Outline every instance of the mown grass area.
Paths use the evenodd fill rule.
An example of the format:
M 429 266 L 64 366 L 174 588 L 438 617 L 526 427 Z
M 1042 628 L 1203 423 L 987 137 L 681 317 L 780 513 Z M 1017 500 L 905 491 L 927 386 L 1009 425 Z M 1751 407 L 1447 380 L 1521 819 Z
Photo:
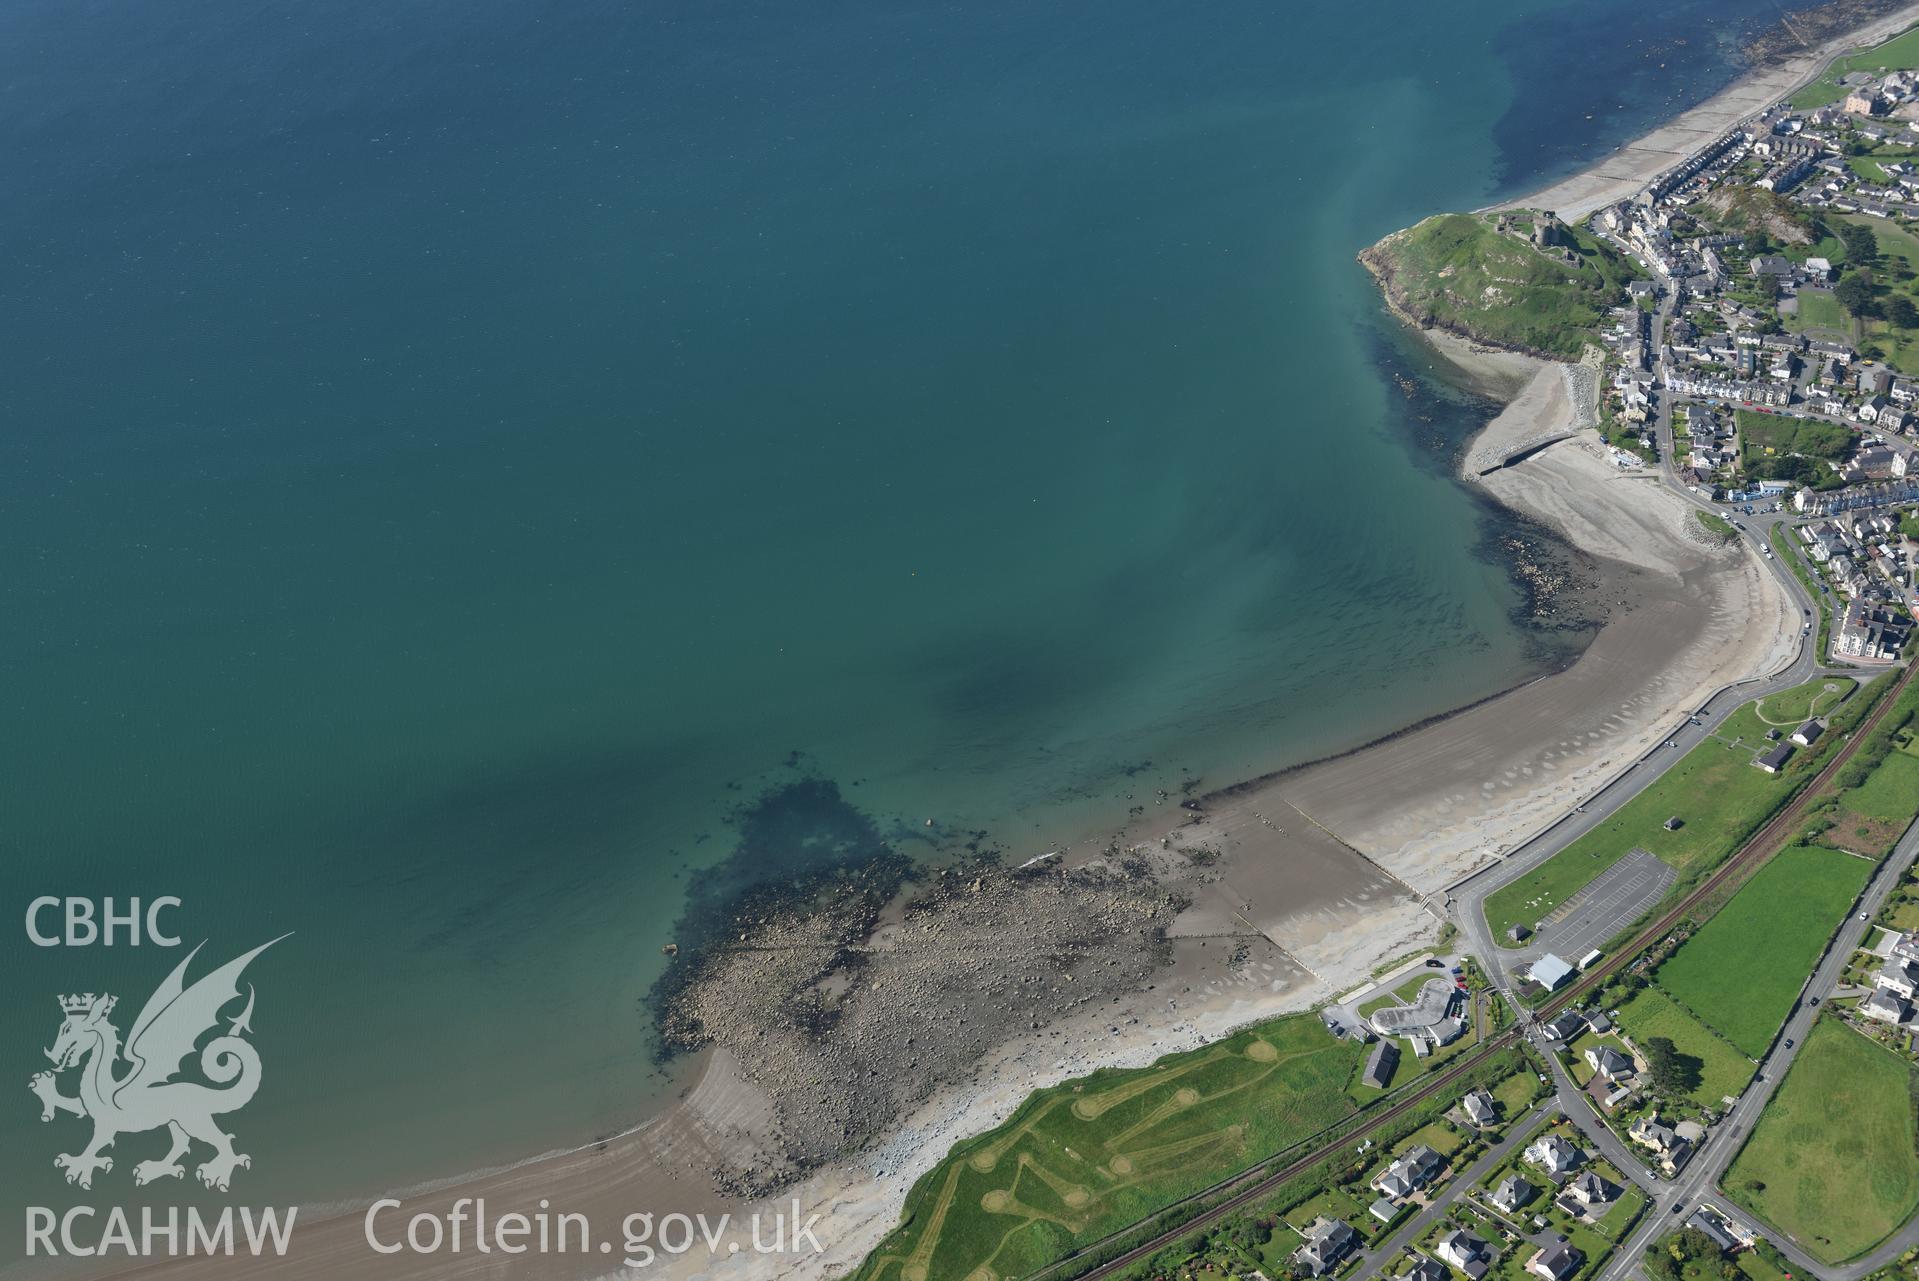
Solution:
M 1844 335 L 1851 335 L 1852 319 L 1831 291 L 1816 289 L 1802 289 L 1797 295 L 1797 312 L 1788 321 L 1790 327 L 1798 331 L 1813 329 L 1829 330 Z
M 1847 677 L 1829 676 L 1756 701 L 1754 711 L 1758 718 L 1774 727 L 1797 726 L 1814 717 L 1830 711 L 1856 689 L 1856 683 Z
M 902 1223 L 868 1259 L 857 1276 L 888 1281 L 958 1281 L 984 1269 L 1001 1276 L 1023 1274 L 1081 1245 L 1120 1229 L 1336 1122 L 1357 1110 L 1345 1087 L 1363 1061 L 1363 1047 L 1331 1038 L 1315 1015 L 1299 1015 L 1256 1026 L 1201 1049 L 1168 1057 L 1149 1068 L 1101 1072 L 1035 1094 L 1003 1125 L 958 1145 L 908 1193 Z
M 1443 214 L 1387 237 L 1367 251 L 1367 261 L 1386 277 L 1388 292 L 1400 309 L 1420 321 L 1467 333 L 1488 342 L 1575 359 L 1610 308 L 1623 304 L 1625 284 L 1636 275 L 1628 259 L 1586 231 L 1568 228 L 1577 263 L 1537 250 L 1528 240 L 1496 230 L 1497 215 Z
M 1722 517 L 1707 511 L 1695 509 L 1693 513 L 1695 519 L 1706 533 L 1720 542 L 1729 542 L 1737 538 L 1737 531 L 1731 523 Z
M 1782 1084 L 1729 1169 L 1722 1185 L 1740 1202 L 1794 1236 L 1811 1253 L 1828 1262 L 1841 1262 L 1869 1250 L 1919 1210 L 1919 1154 L 1915 1154 L 1914 1068 L 1906 1060 L 1850 1029 L 1834 1016 L 1816 1023 Z
M 1704 1106 L 1718 1107 L 1722 1098 L 1740 1094 L 1750 1082 L 1756 1066 L 1721 1035 L 1715 1033 L 1655 985 L 1641 988 L 1618 1011 L 1619 1026 L 1641 1048 L 1650 1037 L 1663 1037 L 1672 1040 L 1681 1055 L 1695 1062 L 1698 1082 L 1689 1092 L 1694 1101 Z
M 1715 735 L 1688 751 L 1682 759 L 1597 827 L 1536 868 L 1490 895 L 1484 904 L 1487 920 L 1502 943 L 1510 925 L 1533 925 L 1634 848 L 1645 848 L 1681 872 L 1681 879 L 1718 864 L 1762 825 L 1818 765 L 1829 745 L 1798 752 L 1781 772 L 1772 776 L 1753 767 L 1752 760 L 1771 745 L 1764 739 L 1765 726 L 1748 703 L 1728 718 Z M 1679 817 L 1684 825 L 1672 832 L 1662 826 L 1669 817 Z
M 1817 847 L 1792 845 L 1777 854 L 1656 971 L 1655 981 L 1746 1055 L 1756 1058 L 1764 1053 L 1833 932 L 1868 879 L 1873 864 L 1861 858 Z
M 1357 1013 L 1364 1018 L 1377 1010 L 1390 1006 L 1411 1004 L 1425 983 L 1443 978 L 1443 972 L 1422 967 L 1420 970 L 1407 977 L 1394 987 L 1370 998 L 1357 1007 Z
M 1872 48 L 1836 59 L 1823 75 L 1797 91 L 1789 100 L 1792 106 L 1803 110 L 1829 105 L 1842 99 L 1847 91 L 1838 82 L 1846 75 L 1857 70 L 1875 73 L 1919 67 L 1919 27 Z

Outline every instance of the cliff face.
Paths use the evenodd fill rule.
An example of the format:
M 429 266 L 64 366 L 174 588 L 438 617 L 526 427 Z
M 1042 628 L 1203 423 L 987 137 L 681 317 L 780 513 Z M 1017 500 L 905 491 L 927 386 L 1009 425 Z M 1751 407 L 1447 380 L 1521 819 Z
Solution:
M 1625 301 L 1624 286 L 1633 274 L 1629 263 L 1606 243 L 1540 213 L 1515 211 L 1495 214 L 1444 214 L 1390 235 L 1360 253 L 1359 260 L 1378 281 L 1391 309 L 1411 324 L 1445 329 L 1484 344 L 1552 359 L 1575 359 L 1610 309 Z

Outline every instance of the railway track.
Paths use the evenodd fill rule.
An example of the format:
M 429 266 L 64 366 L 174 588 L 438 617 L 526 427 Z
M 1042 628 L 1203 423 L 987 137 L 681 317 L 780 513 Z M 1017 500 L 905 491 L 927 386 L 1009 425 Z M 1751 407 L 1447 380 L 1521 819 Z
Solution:
M 1577 982 L 1533 1011 L 1534 1020 L 1550 1016 L 1594 991 L 1742 870 L 1769 857 L 1803 818 L 1812 801 L 1890 711 L 1919 668 L 1917 663 L 1908 666 L 1827 764 L 1783 808 L 1706 879 L 1614 953 L 1586 971 Z M 1255 1177 L 1245 1188 L 1166 1231 L 1085 1272 L 1072 1275 L 1068 1269 L 1086 1248 L 1028 1276 L 1023 1281 L 1046 1281 L 1066 1274 L 1082 1281 L 1108 1277 L 1147 1258 L 1163 1248 L 1254 1203 L 1338 1152 L 1339 1147 L 1365 1138 L 1446 1089 L 1493 1055 L 1519 1042 L 1520 1027 L 1501 1032 L 1415 1092 L 1395 1102 L 1359 1128 L 1323 1144 L 1274 1172 Z M 1195 1196 L 1211 1196 L 1231 1185 L 1231 1181 Z M 1177 1203 L 1157 1213 L 1179 1208 Z
M 1919 670 L 1919 663 L 1907 667 L 1821 771 L 1786 805 L 1698 886 L 1607 958 L 1587 970 L 1576 983 L 1543 1004 L 1535 1013 L 1536 1018 L 1548 1017 L 1591 992 L 1669 930 L 1740 871 L 1770 856 L 1804 817 L 1814 798 L 1856 751 L 1869 734 L 1895 706 L 1905 686 Z

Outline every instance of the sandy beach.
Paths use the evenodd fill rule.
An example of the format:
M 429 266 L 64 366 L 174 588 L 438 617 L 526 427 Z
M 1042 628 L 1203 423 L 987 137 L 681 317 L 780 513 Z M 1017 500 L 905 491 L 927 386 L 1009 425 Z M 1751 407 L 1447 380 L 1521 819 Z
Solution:
M 626 1134 L 415 1197 L 380 1221 L 380 1235 L 394 1241 L 412 1213 L 447 1214 L 459 1197 L 485 1198 L 489 1214 L 573 1211 L 592 1222 L 593 1249 L 565 1254 L 374 1253 L 360 1211 L 302 1220 L 287 1259 L 188 1260 L 137 1269 L 143 1277 L 574 1278 L 615 1273 L 624 1248 L 622 1222 L 631 1214 L 730 1214 L 727 1228 L 682 1255 L 656 1254 L 641 1274 L 652 1277 L 820 1280 L 847 1274 L 895 1224 L 906 1190 L 959 1139 L 1004 1120 L 1032 1090 L 1105 1066 L 1145 1064 L 1258 1019 L 1313 1007 L 1435 936 L 1441 919 L 1428 900 L 1446 885 L 1534 834 L 1659 740 L 1678 718 L 1720 686 L 1783 666 L 1797 641 L 1797 611 L 1744 547 L 1706 547 L 1687 535 L 1690 508 L 1649 472 L 1616 469 L 1590 428 L 1591 379 L 1564 367 L 1428 334 L 1479 389 L 1511 401 L 1467 450 L 1470 457 L 1565 430 L 1570 436 L 1472 481 L 1500 503 L 1551 528 L 1594 561 L 1610 613 L 1590 647 L 1569 667 L 1433 723 L 1335 759 L 1199 797 L 1192 809 L 1166 804 L 1089 844 L 1077 868 L 1138 861 L 1180 898 L 1150 982 L 1068 1005 L 990 1043 L 962 1079 L 938 1081 L 866 1150 L 757 1201 L 715 1191 L 712 1171 L 766 1168 L 782 1159 L 770 1138 L 783 1124 L 750 1041 L 709 1050 L 694 1081 L 668 1110 Z M 1760 71 L 1578 175 L 1519 201 L 1575 218 L 1625 196 L 1697 144 L 1819 72 L 1834 53 L 1880 39 L 1919 18 L 1917 3 L 1817 49 Z M 822 1252 L 755 1252 L 749 1216 L 793 1212 L 814 1215 Z M 923 974 L 927 957 L 910 929 L 871 939 L 867 988 L 894 963 Z M 996 946 L 959 913 L 938 945 L 954 955 Z M 928 1011 L 924 1037 L 955 1034 L 937 1011 Z M 867 1089 L 865 1082 L 819 1081 L 820 1089 Z
M 1136 1065 L 1214 1039 L 1247 1022 L 1310 1007 L 1352 987 L 1388 961 L 1433 938 L 1440 923 L 1426 896 L 1554 820 L 1717 686 L 1788 662 L 1797 629 L 1783 594 L 1742 550 L 1704 547 L 1685 534 L 1689 508 L 1648 474 L 1616 470 L 1589 429 L 1479 480 L 1500 501 L 1550 525 L 1601 560 L 1606 588 L 1622 602 L 1589 649 L 1568 668 L 1437 722 L 1334 760 L 1153 812 L 1083 864 L 1142 859 L 1188 900 L 1168 929 L 1171 956 L 1146 985 L 1035 1024 L 989 1049 L 964 1079 L 943 1084 L 859 1157 L 819 1169 L 772 1197 L 746 1201 L 713 1192 L 710 1172 L 774 1162 L 775 1107 L 735 1048 L 710 1053 L 697 1080 L 669 1111 L 628 1135 L 415 1198 L 380 1222 L 386 1240 L 411 1213 L 447 1214 L 458 1196 L 486 1197 L 489 1215 L 551 1207 L 583 1214 L 614 1246 L 630 1213 L 732 1215 L 729 1229 L 683 1255 L 655 1257 L 645 1274 L 677 1278 L 830 1278 L 846 1273 L 891 1229 L 906 1191 L 957 1140 L 1002 1121 L 1031 1090 L 1105 1066 Z M 618 1256 L 373 1254 L 360 1213 L 301 1226 L 291 1258 L 167 1264 L 142 1274 L 298 1278 L 574 1277 L 607 1273 Z M 1522 391 L 1473 444 L 1476 450 L 1578 424 L 1590 385 L 1558 365 L 1457 348 L 1479 379 L 1528 377 Z M 758 1255 L 744 1224 L 793 1209 L 818 1218 L 821 1253 Z M 1204 849 L 1217 856 L 1199 866 L 1180 852 Z M 968 936 L 955 949 L 975 952 L 992 941 Z
M 1644 184 L 1739 123 L 1818 76 L 1836 56 L 1881 42 L 1919 21 L 1919 4 L 1909 4 L 1752 72 L 1704 102 L 1568 178 L 1499 207 L 1547 208 L 1568 221 L 1577 221 L 1606 206 L 1630 197 Z

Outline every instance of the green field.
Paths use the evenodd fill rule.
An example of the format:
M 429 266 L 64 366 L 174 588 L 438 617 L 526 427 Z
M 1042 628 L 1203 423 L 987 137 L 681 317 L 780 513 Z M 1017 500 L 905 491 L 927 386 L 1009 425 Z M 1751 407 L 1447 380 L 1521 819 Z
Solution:
M 1794 94 L 1790 100 L 1792 106 L 1802 109 L 1816 108 L 1840 101 L 1846 95 L 1838 80 L 1847 74 L 1856 71 L 1879 72 L 1919 67 L 1919 29 L 1914 29 L 1867 50 L 1836 59 L 1826 73 Z
M 1264 1157 L 1299 1142 L 1356 1109 L 1345 1087 L 1363 1061 L 1363 1047 L 1332 1039 L 1313 1015 L 1298 1015 L 1255 1027 L 1201 1049 L 1165 1058 L 1150 1068 L 1103 1072 L 1035 1094 L 1002 1126 L 958 1145 L 908 1193 L 901 1225 L 870 1256 L 857 1275 L 876 1281 L 959 1281 L 977 1275 L 1019 1276 L 1089 1241 L 1123 1227 Z
M 1753 476 L 1763 476 L 1766 469 L 1759 465 L 1765 460 L 1793 454 L 1814 458 L 1839 458 L 1852 448 L 1854 439 L 1850 429 L 1818 420 L 1740 409 L 1735 414 L 1742 467 Z
M 1855 682 L 1846 677 L 1828 677 L 1758 700 L 1753 709 L 1760 719 L 1775 727 L 1796 727 L 1812 717 L 1830 711 L 1856 688 Z
M 1919 1156 L 1915 1156 L 1915 1123 L 1911 1064 L 1828 1016 L 1818 1022 L 1722 1183 L 1735 1198 L 1792 1235 L 1815 1255 L 1832 1263 L 1851 1258 L 1871 1249 L 1919 1209 Z
M 1689 1094 L 1700 1105 L 1718 1107 L 1722 1098 L 1740 1094 L 1750 1082 L 1754 1069 L 1754 1064 L 1654 985 L 1641 989 L 1618 1010 L 1619 1025 L 1634 1042 L 1643 1047 L 1649 1037 L 1664 1037 L 1673 1041 L 1680 1054 L 1698 1062 L 1699 1083 Z
M 1656 982 L 1750 1057 L 1762 1056 L 1832 934 L 1868 878 L 1872 865 L 1864 859 L 1822 848 L 1793 845 L 1777 854 L 1657 970 Z
M 1797 315 L 1791 318 L 1791 327 L 1800 331 L 1815 328 L 1833 331 L 1848 336 L 1853 328 L 1851 317 L 1830 291 L 1809 289 L 1797 294 Z
M 1567 229 L 1576 244 L 1576 265 L 1537 250 L 1526 238 L 1496 230 L 1497 215 L 1443 214 L 1385 238 L 1366 252 L 1365 261 L 1386 278 L 1388 293 L 1402 311 L 1419 320 L 1495 343 L 1568 358 L 1577 357 L 1609 309 L 1624 302 L 1624 285 L 1636 275 L 1626 258 L 1587 232 Z M 1530 231 L 1531 214 L 1514 214 L 1520 232 Z
M 1770 745 L 1763 739 L 1766 726 L 1749 703 L 1729 717 L 1713 737 L 1694 747 L 1676 764 L 1603 823 L 1536 868 L 1487 897 L 1484 912 L 1498 939 L 1506 944 L 1505 931 L 1513 924 L 1533 925 L 1637 846 L 1647 849 L 1685 875 L 1718 864 L 1767 819 L 1805 775 L 1819 751 L 1800 751 L 1780 774 L 1769 775 L 1752 766 L 1752 759 Z M 1684 820 L 1679 831 L 1666 831 L 1663 822 L 1674 815 Z M 1799 692 L 1787 691 L 1778 698 L 1793 699 Z M 1825 682 L 1813 682 L 1815 693 Z
M 1893 751 L 1873 772 L 1861 786 L 1843 794 L 1841 804 L 1847 811 L 1879 822 L 1900 825 L 1910 822 L 1919 810 L 1919 758 L 1901 751 Z

